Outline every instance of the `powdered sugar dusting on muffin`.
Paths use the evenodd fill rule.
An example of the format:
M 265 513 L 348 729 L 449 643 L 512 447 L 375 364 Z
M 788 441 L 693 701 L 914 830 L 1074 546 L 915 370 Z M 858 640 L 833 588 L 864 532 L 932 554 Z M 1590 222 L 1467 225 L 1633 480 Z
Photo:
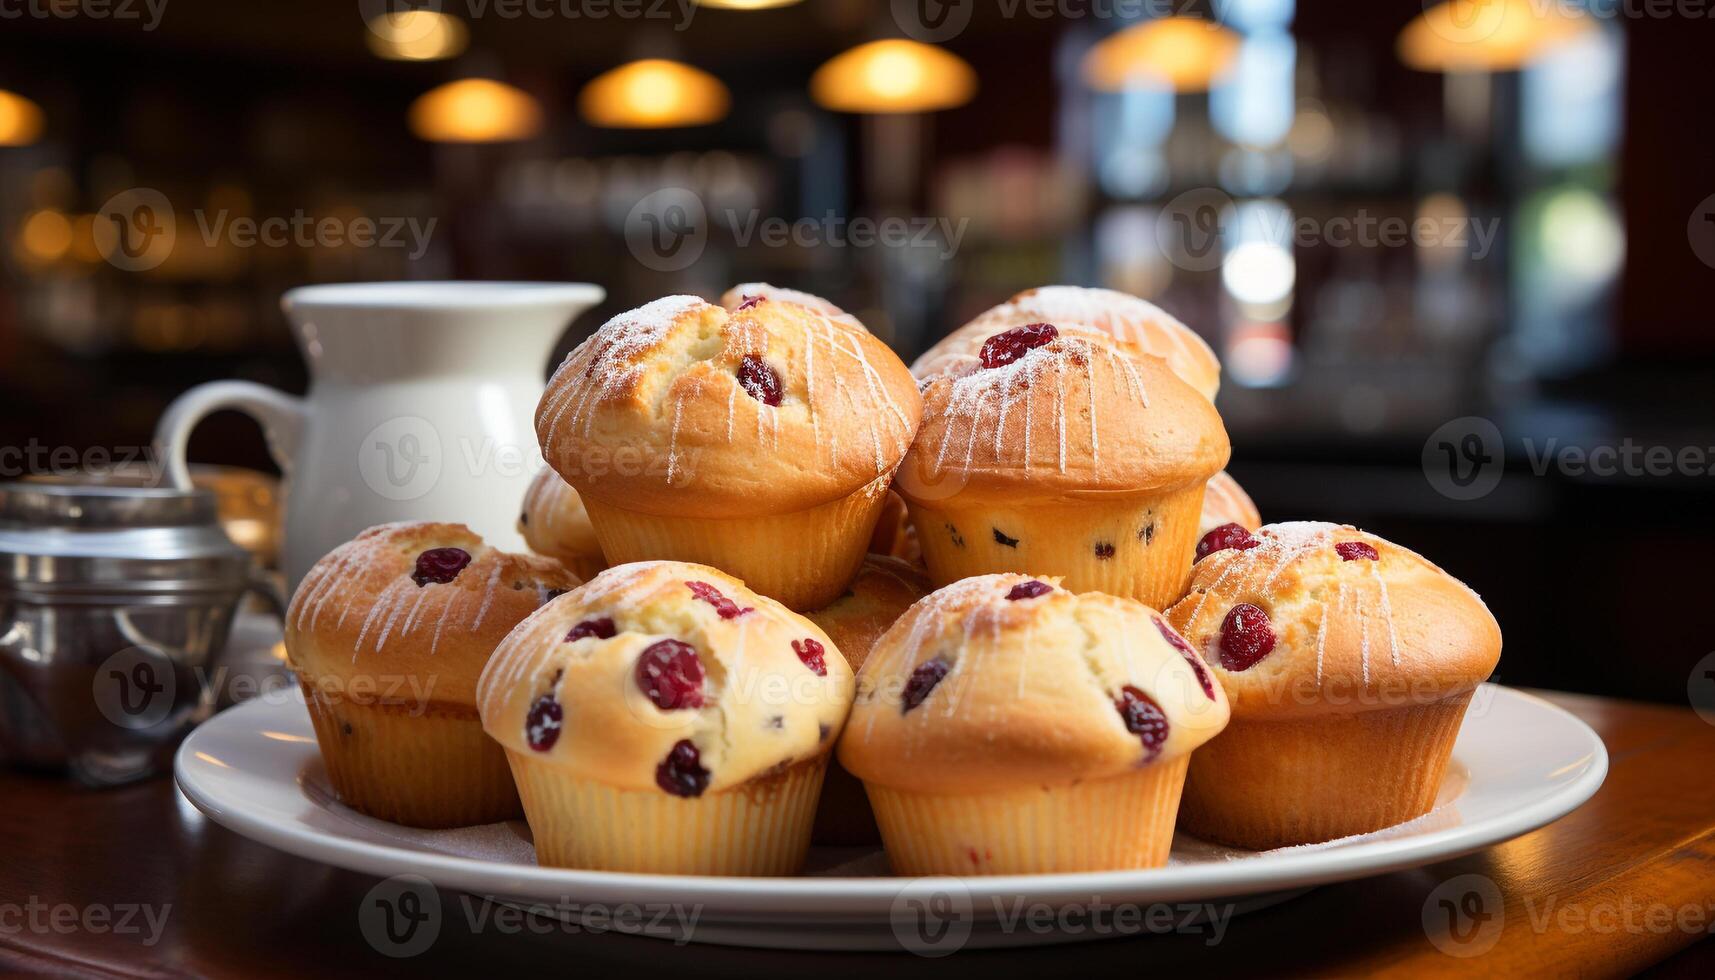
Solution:
M 593 419 L 592 407 L 609 394 L 634 381 L 641 369 L 630 361 L 661 343 L 679 317 L 705 304 L 699 297 L 685 295 L 675 295 L 658 299 L 638 308 L 615 316 L 566 356 L 556 374 L 579 367 L 586 371 L 586 377 L 599 380 L 583 389 L 574 406 L 572 396 L 581 389 L 567 386 L 551 409 L 551 432 L 558 432 L 562 416 L 571 409 L 569 423 L 574 426 L 583 421 L 586 432 Z
M 1194 587 L 1197 597 L 1186 623 L 1197 624 L 1212 596 L 1259 597 L 1266 606 L 1282 599 L 1275 585 L 1290 568 L 1309 556 L 1334 554 L 1334 546 L 1342 540 L 1358 540 L 1362 532 L 1350 526 L 1309 521 L 1268 524 L 1255 533 L 1256 546 L 1246 549 L 1231 549 L 1215 552 L 1203 561 L 1221 562 L 1221 570 L 1212 582 Z M 1371 624 L 1379 620 L 1384 632 L 1392 665 L 1400 664 L 1400 645 L 1387 586 L 1377 561 L 1366 561 L 1368 589 L 1343 574 L 1338 579 L 1331 606 L 1327 599 L 1318 600 L 1315 647 L 1315 676 L 1319 686 L 1323 683 L 1328 614 L 1351 612 L 1359 619 L 1360 676 L 1366 686 L 1371 680 Z M 1334 567 L 1336 576 L 1347 562 L 1337 561 Z M 1389 551 L 1405 551 L 1390 544 Z
M 1090 449 L 1094 463 L 1100 464 L 1099 422 L 1104 399 L 1119 397 L 1148 408 L 1148 396 L 1140 374 L 1128 356 L 1098 341 L 1063 335 L 1052 342 L 1030 349 L 1016 360 L 998 367 L 983 368 L 974 356 L 948 364 L 948 371 L 930 382 L 950 385 L 940 413 L 944 420 L 944 434 L 933 458 L 936 473 L 950 467 L 966 472 L 980 462 L 1018 462 L 1027 472 L 1035 462 L 1032 450 L 1038 420 L 1034 414 L 1033 390 L 1051 390 L 1053 405 L 1052 417 L 1055 469 L 1064 474 L 1069 459 L 1067 404 L 1069 378 L 1075 373 L 1086 389 Z M 1019 400 L 1024 402 L 1023 434 L 1019 446 L 1008 446 L 1008 423 Z M 1108 365 L 1122 382 L 1118 390 L 1098 393 L 1096 363 Z M 984 461 L 978 454 L 979 446 L 988 449 L 990 458 Z

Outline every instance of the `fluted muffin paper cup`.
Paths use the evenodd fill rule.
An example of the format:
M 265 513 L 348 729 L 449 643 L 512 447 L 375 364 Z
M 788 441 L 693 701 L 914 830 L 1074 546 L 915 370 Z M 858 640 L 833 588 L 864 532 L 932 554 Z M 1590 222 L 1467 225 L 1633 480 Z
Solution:
M 780 876 L 798 873 L 804 863 L 828 754 L 794 764 L 783 771 L 696 797 L 681 797 L 655 789 L 624 789 L 581 776 L 551 761 L 508 750 L 508 755 L 534 840 L 537 865 L 628 872 L 736 876 Z
M 741 579 L 746 586 L 797 611 L 819 609 L 839 597 L 856 574 L 886 500 L 887 476 L 843 498 L 798 512 L 738 518 L 709 518 L 664 516 L 632 511 L 586 497 L 586 507 L 606 558 L 612 565 L 651 560 L 674 560 L 709 565 Z
M 1023 502 L 1009 507 L 990 500 L 959 507 L 957 496 L 931 503 L 907 500 L 931 579 L 938 588 L 974 576 L 1005 572 L 1061 576 L 1065 588 L 1074 592 L 1096 591 L 1135 599 L 1153 608 L 1164 609 L 1184 594 L 1195 552 L 1205 484 L 1201 483 L 1163 493 L 1117 495 L 1115 499 L 1079 498 L 1056 502 Z
M 1327 841 L 1376 831 L 1425 815 L 1433 808 L 1472 691 L 1430 703 L 1296 720 L 1268 721 L 1234 719 L 1224 731 L 1194 753 L 1184 793 L 1180 825 L 1187 833 L 1215 842 L 1256 850 Z
M 1149 868 L 1165 865 L 1170 851 L 1188 756 L 1181 756 L 1116 776 L 1057 786 L 1036 786 L 985 793 L 939 794 L 898 791 L 871 782 L 866 785 L 892 870 L 899 876 L 1028 874 Z
M 501 746 L 486 734 L 475 709 L 434 704 L 424 705 L 359 704 L 348 699 L 326 697 L 313 683 L 302 684 L 330 783 L 342 803 L 369 816 L 414 827 L 443 828 L 491 823 L 520 816 L 520 802 Z

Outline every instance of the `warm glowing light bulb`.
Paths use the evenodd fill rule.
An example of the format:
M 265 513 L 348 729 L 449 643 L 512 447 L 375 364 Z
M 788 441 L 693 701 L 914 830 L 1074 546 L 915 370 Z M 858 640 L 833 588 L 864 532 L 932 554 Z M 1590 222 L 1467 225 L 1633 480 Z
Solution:
M 665 59 L 645 59 L 620 66 L 592 80 L 579 95 L 580 111 L 590 124 L 612 128 L 664 128 L 710 124 L 724 118 L 730 106 L 730 96 L 725 86 L 714 76 L 686 64 Z
M 1398 55 L 1407 66 L 1426 71 L 1507 71 L 1517 69 L 1545 51 L 1597 29 L 1589 16 L 1564 4 L 1537 4 L 1529 0 L 1448 0 L 1425 10 L 1403 29 L 1397 41 Z
M 811 94 L 821 106 L 837 111 L 864 113 L 890 113 L 934 111 L 963 105 L 974 96 L 978 84 L 975 72 L 966 62 L 943 49 L 913 41 L 893 39 L 862 44 L 833 58 L 818 69 L 811 79 Z
M 802 2 L 802 0 L 696 0 L 698 6 L 720 9 L 747 11 L 769 9 L 793 5 Z
M 411 129 L 420 138 L 434 142 L 479 143 L 524 140 L 536 135 L 542 127 L 542 113 L 536 101 L 526 93 L 512 86 L 488 79 L 468 78 L 444 84 L 419 97 L 410 107 L 408 116 Z
M 453 16 L 426 9 L 413 9 L 382 14 L 368 21 L 368 46 L 377 56 L 392 60 L 425 61 L 453 57 L 465 50 L 468 43 L 468 32 L 463 22 Z
M 1092 48 L 1081 65 L 1085 82 L 1099 91 L 1119 91 L 1133 85 L 1155 83 L 1180 91 L 1205 91 L 1231 66 L 1241 44 L 1238 34 L 1212 21 L 1186 16 L 1173 16 L 1139 23 L 1105 39 Z
M 39 106 L 27 98 L 5 90 L 0 90 L 0 146 L 22 146 L 32 144 L 38 140 L 44 127 L 44 116 Z

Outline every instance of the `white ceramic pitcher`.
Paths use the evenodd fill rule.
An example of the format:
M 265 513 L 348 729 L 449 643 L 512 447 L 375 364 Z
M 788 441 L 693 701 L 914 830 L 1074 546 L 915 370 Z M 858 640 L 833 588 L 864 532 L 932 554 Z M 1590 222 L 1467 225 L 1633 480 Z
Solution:
M 568 322 L 606 296 L 600 287 L 588 284 L 440 282 L 318 285 L 289 290 L 281 301 L 312 374 L 308 394 L 301 399 L 249 381 L 221 381 L 201 385 L 176 398 L 158 423 L 155 442 L 175 486 L 190 487 L 185 452 L 190 433 L 204 416 L 221 408 L 243 411 L 261 422 L 271 452 L 288 477 L 282 562 L 290 590 L 321 556 L 369 526 L 402 519 L 465 522 L 497 548 L 524 550 L 515 526 L 520 502 L 542 458 L 533 429 L 534 412 L 543 389 L 546 358 Z

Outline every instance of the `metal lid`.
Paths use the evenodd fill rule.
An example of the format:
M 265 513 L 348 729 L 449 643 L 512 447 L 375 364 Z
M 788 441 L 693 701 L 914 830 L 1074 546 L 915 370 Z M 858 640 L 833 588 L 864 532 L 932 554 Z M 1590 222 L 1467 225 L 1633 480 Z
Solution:
M 180 592 L 237 591 L 243 587 L 250 557 L 227 537 L 218 524 L 214 496 L 208 492 L 96 483 L 25 482 L 0 484 L 0 591 L 88 594 L 92 596 L 145 593 L 164 596 Z

